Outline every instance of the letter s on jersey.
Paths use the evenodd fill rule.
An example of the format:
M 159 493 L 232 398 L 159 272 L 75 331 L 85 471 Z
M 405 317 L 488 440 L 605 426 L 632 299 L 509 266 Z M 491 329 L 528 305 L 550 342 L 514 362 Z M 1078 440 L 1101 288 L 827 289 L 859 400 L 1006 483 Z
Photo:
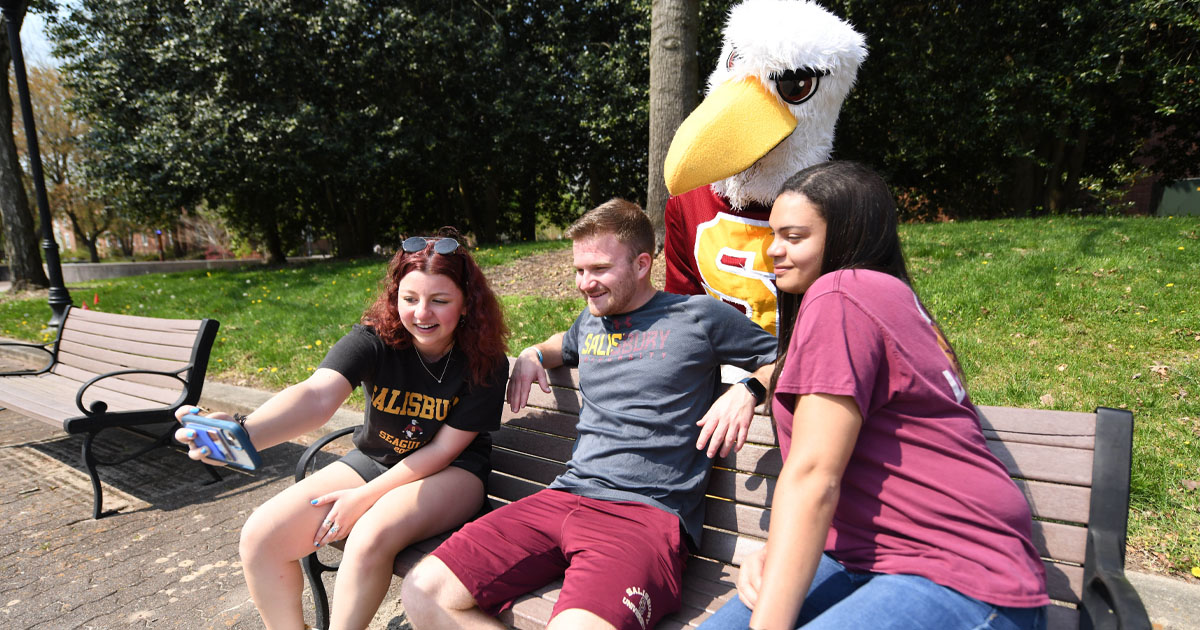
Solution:
M 704 288 L 709 295 L 737 307 L 756 323 L 772 334 L 776 333 L 777 309 L 773 265 L 766 252 L 771 240 L 769 224 L 765 221 L 748 219 L 725 213 L 719 213 L 712 220 L 697 225 L 694 255 Z

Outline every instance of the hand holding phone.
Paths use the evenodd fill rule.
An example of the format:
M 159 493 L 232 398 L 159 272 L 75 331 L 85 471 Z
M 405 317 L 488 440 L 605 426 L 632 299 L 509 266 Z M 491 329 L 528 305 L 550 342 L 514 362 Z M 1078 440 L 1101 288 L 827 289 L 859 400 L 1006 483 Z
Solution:
M 205 447 L 208 451 L 207 458 L 242 470 L 253 471 L 261 466 L 261 459 L 244 428 L 237 422 L 187 413 L 180 421 L 182 426 L 194 432 L 194 442 L 197 447 Z

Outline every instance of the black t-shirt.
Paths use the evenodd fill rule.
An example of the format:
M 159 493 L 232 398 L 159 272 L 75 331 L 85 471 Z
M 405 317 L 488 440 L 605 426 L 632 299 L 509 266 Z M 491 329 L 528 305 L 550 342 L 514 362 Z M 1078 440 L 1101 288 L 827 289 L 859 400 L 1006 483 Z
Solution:
M 319 366 L 340 372 L 352 385 L 362 385 L 367 402 L 363 425 L 354 433 L 354 444 L 364 454 L 389 467 L 432 440 L 443 423 L 457 429 L 479 433 L 460 457 L 475 459 L 482 457 L 484 466 L 490 458 L 491 442 L 488 432 L 499 428 L 507 378 L 508 362 L 504 358 L 496 364 L 488 384 L 474 387 L 468 382 L 467 358 L 457 347 L 434 364 L 424 364 L 413 347 L 399 350 L 386 345 L 369 326 L 355 325 L 352 330 L 332 347 Z

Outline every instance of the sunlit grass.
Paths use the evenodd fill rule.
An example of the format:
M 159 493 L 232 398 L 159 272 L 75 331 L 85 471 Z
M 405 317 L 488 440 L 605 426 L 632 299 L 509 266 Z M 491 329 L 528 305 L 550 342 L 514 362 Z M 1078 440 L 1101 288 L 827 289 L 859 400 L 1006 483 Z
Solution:
M 962 361 L 974 401 L 983 404 L 1089 411 L 1102 406 L 1130 409 L 1136 418 L 1129 545 L 1150 566 L 1184 575 L 1200 563 L 1200 493 L 1193 488 L 1200 477 L 1200 278 L 1200 219 L 1087 218 L 1019 220 L 904 226 L 903 233 L 911 274 L 923 301 L 945 329 Z

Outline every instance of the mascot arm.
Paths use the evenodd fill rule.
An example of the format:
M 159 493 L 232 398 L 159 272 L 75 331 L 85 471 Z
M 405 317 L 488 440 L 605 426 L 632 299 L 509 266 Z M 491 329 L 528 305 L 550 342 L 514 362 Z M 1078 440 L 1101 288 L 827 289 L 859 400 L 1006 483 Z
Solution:
M 664 213 L 665 240 L 664 249 L 666 263 L 665 278 L 665 291 L 682 295 L 696 295 L 705 293 L 701 283 L 693 252 L 694 244 L 689 236 L 687 227 L 681 215 L 683 211 L 676 196 L 667 201 Z

